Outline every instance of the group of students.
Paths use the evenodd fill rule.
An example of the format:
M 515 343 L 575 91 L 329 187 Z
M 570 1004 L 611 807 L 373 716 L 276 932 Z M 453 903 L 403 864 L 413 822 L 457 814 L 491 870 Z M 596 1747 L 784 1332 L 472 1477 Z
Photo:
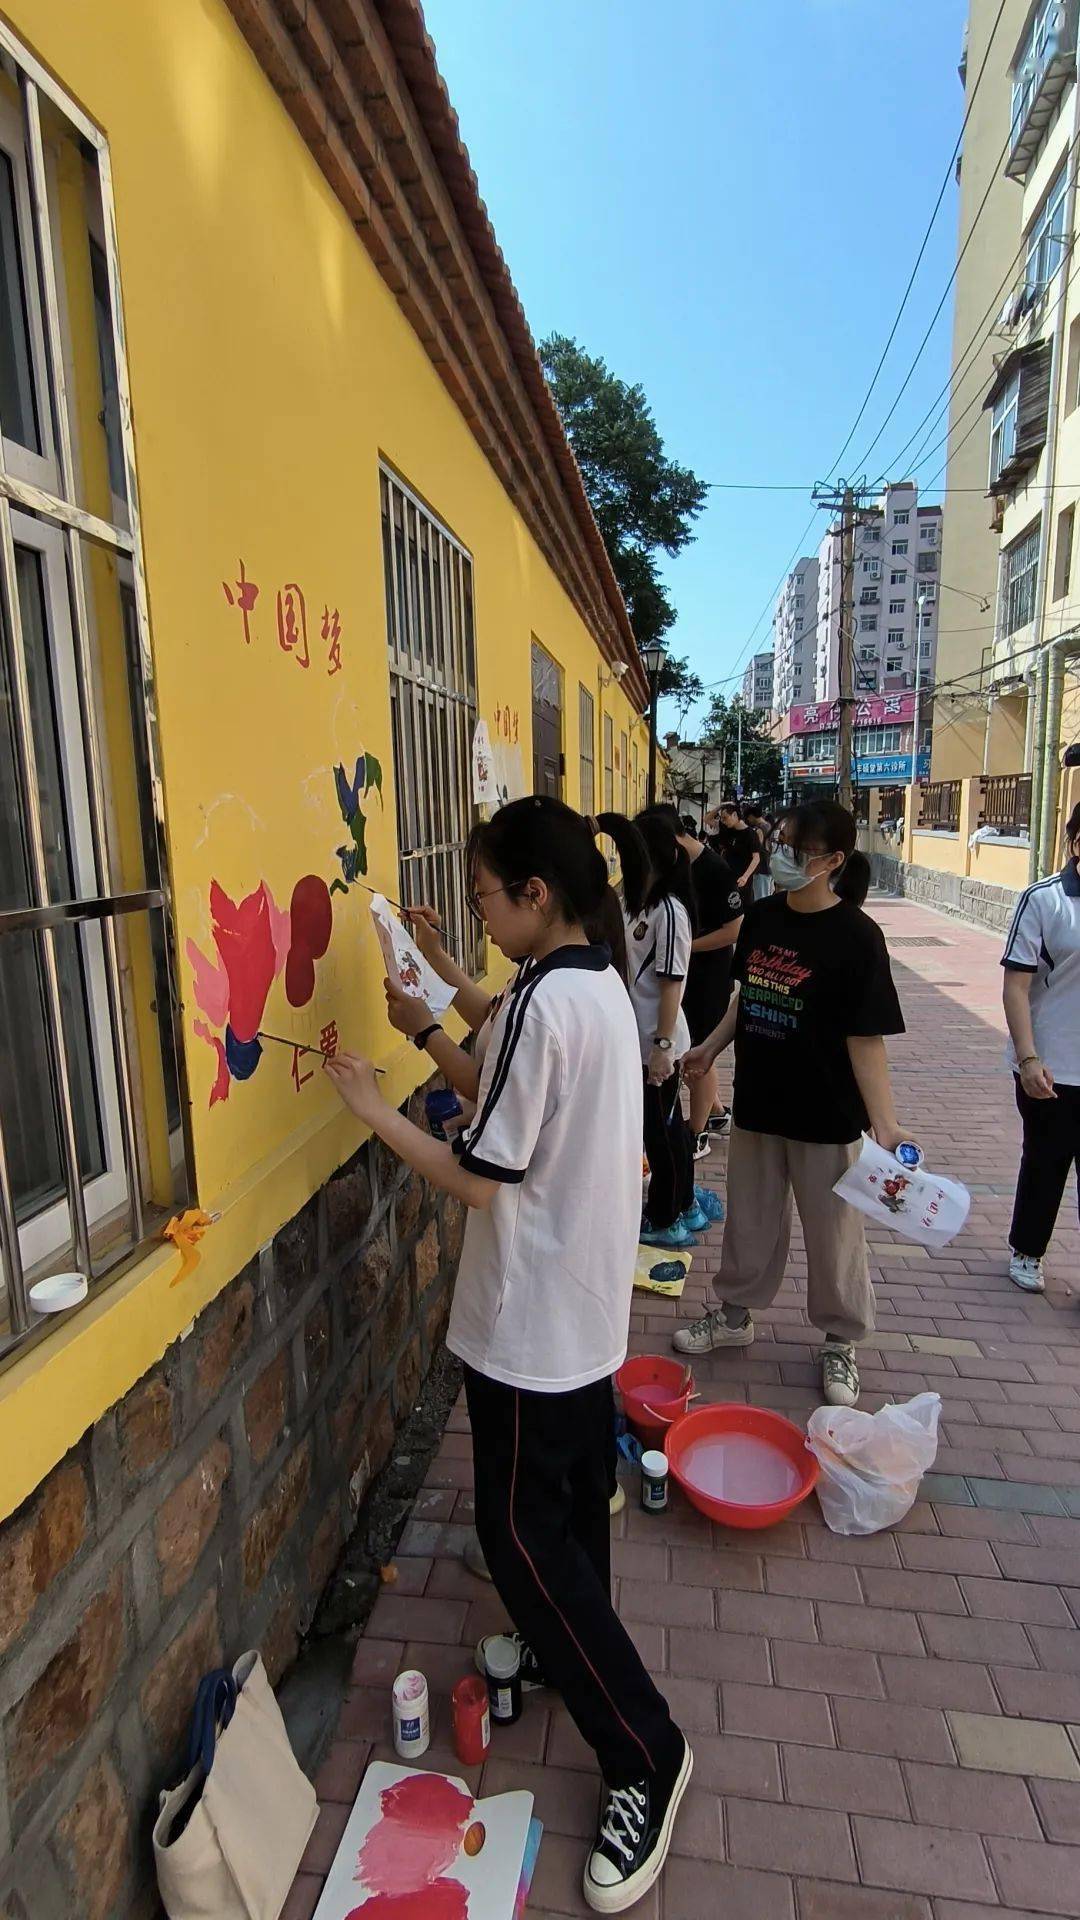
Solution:
M 598 1760 L 603 1782 L 597 1830 L 584 1867 L 583 1897 L 600 1914 L 626 1911 L 660 1876 L 694 1756 L 611 1604 L 609 1517 L 616 1455 L 612 1378 L 626 1353 L 638 1237 L 694 1216 L 693 1139 L 678 1092 L 684 1074 L 697 1101 L 714 1099 L 713 1063 L 734 1039 L 735 1065 L 725 1238 L 715 1308 L 674 1335 L 678 1351 L 695 1355 L 753 1340 L 752 1309 L 769 1304 L 782 1282 L 794 1200 L 808 1245 L 808 1316 L 822 1334 L 827 1398 L 851 1405 L 859 1391 L 853 1344 L 872 1328 L 874 1304 L 860 1219 L 831 1192 L 868 1126 L 886 1147 L 899 1142 L 882 1036 L 903 1029 L 883 938 L 861 908 L 869 877 L 850 813 L 828 802 L 799 807 L 783 819 L 769 865 L 775 892 L 746 906 L 729 873 L 669 807 L 651 807 L 633 823 L 613 814 L 591 821 L 550 797 L 517 800 L 474 828 L 466 850 L 468 903 L 516 971 L 506 991 L 490 1001 L 447 955 L 430 909 L 410 916 L 421 948 L 455 990 L 455 1004 L 476 1036 L 471 1050 L 460 1049 L 427 1009 L 386 983 L 391 1021 L 440 1067 L 468 1104 L 468 1120 L 452 1145 L 435 1139 L 383 1100 L 372 1063 L 347 1052 L 326 1063 L 344 1103 L 414 1170 L 469 1208 L 446 1343 L 462 1364 L 474 1446 L 476 1528 L 483 1560 L 515 1628 L 525 1689 L 554 1686 Z M 598 834 L 614 839 L 622 869 L 622 900 L 611 888 Z M 728 975 L 740 989 L 710 1027 Z M 651 1173 L 642 1217 L 642 1141 Z

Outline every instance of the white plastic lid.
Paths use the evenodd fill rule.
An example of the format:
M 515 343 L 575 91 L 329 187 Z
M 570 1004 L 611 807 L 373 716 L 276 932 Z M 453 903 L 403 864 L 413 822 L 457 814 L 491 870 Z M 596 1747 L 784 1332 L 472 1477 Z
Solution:
M 667 1474 L 669 1463 L 665 1454 L 657 1450 L 649 1450 L 642 1453 L 641 1464 L 642 1472 L 649 1477 L 662 1477 Z
M 80 1272 L 68 1272 L 54 1275 L 37 1282 L 30 1287 L 28 1294 L 29 1303 L 35 1312 L 43 1314 L 63 1312 L 85 1300 L 88 1294 L 88 1281 Z
M 489 1677 L 495 1680 L 510 1680 L 518 1672 L 520 1664 L 519 1650 L 514 1641 L 507 1636 L 492 1636 L 487 1641 L 484 1648 L 485 1669 Z

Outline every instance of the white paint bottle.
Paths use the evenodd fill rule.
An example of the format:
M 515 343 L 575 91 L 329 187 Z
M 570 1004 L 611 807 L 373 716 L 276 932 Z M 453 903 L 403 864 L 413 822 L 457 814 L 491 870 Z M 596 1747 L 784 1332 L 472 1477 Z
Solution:
M 395 1749 L 403 1760 L 415 1760 L 426 1752 L 430 1742 L 429 1694 L 426 1678 L 417 1670 L 407 1670 L 397 1677 L 393 1686 L 393 1732 Z
M 641 1460 L 641 1505 L 646 1512 L 657 1512 L 666 1509 L 668 1498 L 668 1462 L 665 1454 L 657 1449 L 643 1452 Z

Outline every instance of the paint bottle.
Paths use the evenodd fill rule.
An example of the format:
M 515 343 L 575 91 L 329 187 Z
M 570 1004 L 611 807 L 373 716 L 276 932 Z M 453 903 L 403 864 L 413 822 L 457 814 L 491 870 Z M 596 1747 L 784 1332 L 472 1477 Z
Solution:
M 522 1709 L 522 1697 L 519 1648 L 509 1636 L 492 1636 L 486 1641 L 484 1651 L 489 1704 L 491 1721 L 497 1725 L 512 1725 L 519 1719 Z
M 665 1454 L 655 1449 L 643 1452 L 641 1459 L 641 1505 L 646 1512 L 659 1512 L 666 1508 L 668 1500 L 668 1462 Z
M 906 1170 L 913 1171 L 922 1163 L 924 1156 L 922 1150 L 916 1143 L 909 1141 L 900 1141 L 894 1151 L 894 1156 Z
M 490 1720 L 488 1691 L 484 1681 L 477 1673 L 465 1677 L 456 1684 L 452 1692 L 452 1726 L 455 1751 L 462 1765 L 479 1765 L 486 1759 L 490 1745 Z
M 448 1140 L 447 1125 L 462 1116 L 463 1111 L 457 1095 L 452 1088 L 433 1089 L 425 1098 L 425 1110 L 429 1128 L 433 1137 L 444 1141 Z
M 430 1742 L 429 1695 L 426 1678 L 418 1670 L 407 1670 L 397 1677 L 393 1686 L 393 1728 L 395 1749 L 401 1758 L 407 1760 L 417 1759 L 426 1752 Z

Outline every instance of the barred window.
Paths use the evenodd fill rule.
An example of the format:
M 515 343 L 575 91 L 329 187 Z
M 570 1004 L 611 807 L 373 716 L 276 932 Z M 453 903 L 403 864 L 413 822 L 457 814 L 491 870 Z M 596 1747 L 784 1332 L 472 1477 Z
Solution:
M 463 854 L 472 819 L 471 750 L 477 712 L 472 566 L 468 552 L 401 481 L 384 467 L 380 476 L 390 672 L 391 711 L 401 899 L 403 905 L 433 904 L 441 911 L 453 952 L 474 976 L 483 969 L 482 930 L 466 907 Z
M 596 811 L 595 780 L 595 703 L 592 695 L 583 685 L 579 685 L 580 808 L 584 815 L 593 815 Z
M 93 1289 L 191 1197 L 172 935 L 163 882 L 163 827 L 147 606 L 141 563 L 133 448 L 107 144 L 102 134 L 1 23 L 0 56 L 20 85 L 0 92 L 0 761 L 0 1352 L 46 1323 L 35 1312 L 30 1288 L 53 1273 L 75 1269 Z M 97 342 L 94 357 L 74 353 L 75 337 Z
M 1001 586 L 999 603 L 1001 610 L 1001 637 L 1008 637 L 1034 619 L 1040 540 L 1040 521 L 1036 520 L 1021 537 L 1003 551 L 1001 563 Z
M 625 816 L 630 812 L 629 786 L 628 741 L 627 732 L 620 732 L 620 769 L 621 791 L 621 810 Z

